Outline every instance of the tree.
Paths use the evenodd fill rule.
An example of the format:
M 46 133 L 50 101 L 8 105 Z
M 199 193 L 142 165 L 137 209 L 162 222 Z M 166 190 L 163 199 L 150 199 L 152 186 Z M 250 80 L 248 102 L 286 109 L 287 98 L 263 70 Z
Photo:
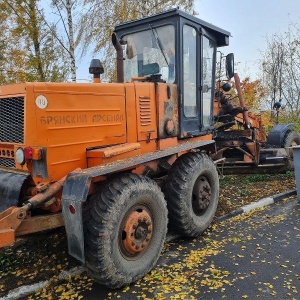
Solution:
M 76 63 L 75 50 L 76 46 L 74 36 L 74 32 L 73 13 L 77 4 L 77 1 L 65 0 L 52 0 L 52 6 L 54 9 L 54 14 L 59 16 L 59 20 L 62 24 L 63 30 L 67 39 L 66 43 L 62 35 L 59 35 L 55 32 L 58 30 L 51 30 L 60 45 L 65 50 L 69 57 L 70 66 L 71 80 L 76 83 Z M 58 29 L 58 23 L 54 24 L 50 26 L 47 20 L 44 20 L 48 27 Z M 65 17 L 63 12 L 63 11 L 65 12 Z
M 84 54 L 91 50 L 95 53 L 99 53 L 100 57 L 103 58 L 103 62 L 106 72 L 106 77 L 112 80 L 115 75 L 113 71 L 115 64 L 115 51 L 111 44 L 111 35 L 116 24 L 127 21 L 132 20 L 154 14 L 178 6 L 183 10 L 195 14 L 194 7 L 194 0 L 152 0 L 136 1 L 126 0 L 118 1 L 114 0 L 110 1 L 102 0 L 84 0 L 84 6 L 86 10 L 82 15 L 78 37 L 78 41 L 82 41 L 82 54 Z
M 257 80 L 253 81 L 250 80 L 250 77 L 247 77 L 241 81 L 242 92 L 244 97 L 245 105 L 248 109 L 259 109 L 260 105 L 261 102 L 265 95 L 265 90 L 262 84 L 261 80 Z
M 27 0 L 23 1 L 15 0 L 0 0 L 1 18 L 3 23 L 1 25 L 4 30 L 0 32 L 0 37 L 2 41 L 2 45 L 5 49 L 2 53 L 2 58 L 0 62 L 0 67 L 1 73 L 0 77 L 1 83 L 32 81 L 61 81 L 65 79 L 67 75 L 68 69 L 64 64 L 64 60 L 65 55 L 61 48 L 57 46 L 57 42 L 52 32 L 56 28 L 48 29 L 43 22 L 44 14 L 43 10 L 38 8 L 38 0 Z
M 280 110 L 279 117 L 279 121 L 299 123 L 300 109 L 300 47 L 299 49 L 300 42 L 299 38 L 300 34 L 300 27 L 296 24 L 290 24 L 287 31 L 282 34 L 273 35 L 272 38 L 267 40 L 267 50 L 263 53 L 262 66 L 262 70 L 264 73 L 264 83 L 270 96 L 271 100 L 267 98 L 265 101 L 270 108 L 273 109 L 275 103 L 282 99 L 282 106 L 284 110 Z
M 272 35 L 271 39 L 267 38 L 267 50 L 264 55 L 262 62 L 262 66 L 265 77 L 265 82 L 267 83 L 269 92 L 271 99 L 269 105 L 271 110 L 277 100 L 281 99 L 282 93 L 282 80 L 284 61 L 284 53 L 285 49 L 281 39 L 278 35 Z

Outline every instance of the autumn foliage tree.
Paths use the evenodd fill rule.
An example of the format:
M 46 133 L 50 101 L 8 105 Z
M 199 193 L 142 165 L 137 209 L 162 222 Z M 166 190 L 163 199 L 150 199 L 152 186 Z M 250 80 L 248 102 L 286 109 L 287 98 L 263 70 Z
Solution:
M 164 10 L 179 6 L 183 10 L 194 14 L 194 0 L 152 0 L 138 1 L 124 0 L 120 1 L 94 0 L 49 0 L 45 1 L 37 0 L 0 0 L 0 84 L 28 81 L 65 81 L 70 73 L 72 81 L 76 81 L 76 62 L 87 53 L 97 53 L 106 67 L 106 78 L 113 79 L 115 63 L 115 51 L 111 44 L 111 34 L 116 24 L 154 14 Z M 81 56 L 77 54 L 80 49 Z M 75 53 L 77 46 L 79 50 Z
M 261 102 L 264 99 L 265 95 L 265 89 L 260 80 L 251 81 L 250 77 L 245 77 L 244 79 L 240 80 L 240 83 L 243 97 L 245 106 L 249 110 L 255 111 L 259 111 Z M 234 80 L 231 80 L 230 82 L 233 88 L 226 94 L 230 94 L 231 99 L 234 99 L 235 105 L 240 106 L 239 102 L 236 89 Z
M 270 118 L 269 111 L 263 110 L 262 105 L 266 94 L 266 90 L 261 80 L 257 80 L 251 81 L 250 77 L 246 77 L 242 79 L 240 83 L 243 97 L 245 106 L 250 113 L 256 115 L 260 115 L 262 119 L 262 123 L 263 123 L 267 132 L 275 124 L 274 120 Z M 231 81 L 231 85 L 234 87 L 226 94 L 230 95 L 232 105 L 236 106 L 240 106 L 239 100 L 237 94 L 234 81 Z
M 243 79 L 241 83 L 245 104 L 248 109 L 259 109 L 261 101 L 264 98 L 265 94 L 265 90 L 262 84 L 261 80 L 257 80 L 253 81 L 250 80 L 250 77 L 245 77 L 247 78 Z
M 241 83 L 243 96 L 244 97 L 245 105 L 248 109 L 250 111 L 261 116 L 264 127 L 268 131 L 275 125 L 276 121 L 275 119 L 271 117 L 270 110 L 264 110 L 264 102 L 266 97 L 267 89 L 263 84 L 262 80 L 258 80 L 250 81 L 250 77 L 246 77 Z
M 68 67 L 63 64 L 65 55 L 61 48 L 57 46 L 57 42 L 50 29 L 46 27 L 44 21 L 44 12 L 39 6 L 39 1 L 35 0 L 0 0 L 1 20 L 1 25 L 0 40 L 2 41 L 0 45 L 3 49 L 1 53 L 0 68 L 0 83 L 20 82 L 29 81 L 61 81 L 66 78 L 68 71 Z
M 170 8 L 179 6 L 183 10 L 194 13 L 194 0 L 175 0 L 151 1 L 147 0 L 138 2 L 126 0 L 121 1 L 69 0 L 51 0 L 44 2 L 37 0 L 0 0 L 0 8 L 1 12 L 0 19 L 0 84 L 28 81 L 63 81 L 67 79 L 67 75 L 71 73 L 72 81 L 76 81 L 76 61 L 80 58 L 75 56 L 75 48 L 81 44 L 82 55 L 91 52 L 98 53 L 106 68 L 106 78 L 113 79 L 115 63 L 115 51 L 111 44 L 111 35 L 115 25 L 121 22 L 132 20 L 160 12 Z M 50 7 L 52 5 L 53 9 L 49 17 L 49 11 L 45 14 L 42 5 Z M 76 24 L 73 24 L 73 16 L 75 9 L 80 19 L 76 19 Z M 55 15 L 59 17 L 59 21 L 55 22 Z

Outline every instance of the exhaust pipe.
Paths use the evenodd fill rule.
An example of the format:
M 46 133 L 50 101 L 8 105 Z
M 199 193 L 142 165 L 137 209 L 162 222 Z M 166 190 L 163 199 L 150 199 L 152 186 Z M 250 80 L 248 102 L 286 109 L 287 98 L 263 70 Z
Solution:
M 124 68 L 123 61 L 124 59 L 123 54 L 123 50 L 122 46 L 117 38 L 116 34 L 114 32 L 112 35 L 112 42 L 116 50 L 117 54 L 117 82 L 121 83 L 124 82 Z

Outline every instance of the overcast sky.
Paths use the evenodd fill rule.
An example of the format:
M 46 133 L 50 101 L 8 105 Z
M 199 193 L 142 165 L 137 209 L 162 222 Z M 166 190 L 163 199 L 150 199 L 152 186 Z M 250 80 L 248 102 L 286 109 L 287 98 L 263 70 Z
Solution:
M 239 62 L 237 72 L 239 72 L 241 78 L 249 75 L 253 81 L 259 78 L 259 69 L 258 62 L 262 52 L 266 46 L 266 36 L 270 36 L 278 32 L 286 32 L 290 23 L 295 23 L 300 24 L 300 0 L 229 0 L 225 1 L 217 0 L 195 0 L 196 8 L 198 15 L 197 17 L 224 29 L 230 32 L 232 36 L 230 39 L 230 46 L 220 49 L 225 54 L 232 52 L 235 54 L 235 61 Z

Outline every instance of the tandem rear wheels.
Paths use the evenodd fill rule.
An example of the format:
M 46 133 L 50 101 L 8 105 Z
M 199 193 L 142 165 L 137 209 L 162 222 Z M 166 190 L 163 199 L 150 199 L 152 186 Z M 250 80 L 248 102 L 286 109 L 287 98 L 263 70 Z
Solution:
M 215 165 L 206 155 L 199 153 L 190 153 L 180 156 L 170 170 L 164 190 L 165 196 L 155 182 L 149 178 L 134 174 L 122 174 L 107 184 L 98 192 L 91 196 L 84 209 L 84 228 L 86 267 L 89 274 L 98 282 L 112 288 L 117 288 L 131 283 L 142 277 L 154 267 L 161 253 L 166 238 L 169 210 L 170 227 L 183 235 L 191 237 L 198 236 L 208 227 L 214 216 L 217 207 L 219 188 L 218 174 Z

